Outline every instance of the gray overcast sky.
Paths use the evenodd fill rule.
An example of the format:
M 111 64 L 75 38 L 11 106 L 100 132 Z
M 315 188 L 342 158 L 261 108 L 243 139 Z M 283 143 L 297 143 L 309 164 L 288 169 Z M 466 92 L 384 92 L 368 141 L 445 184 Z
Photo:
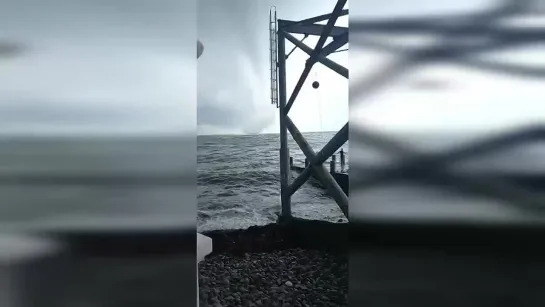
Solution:
M 196 82 L 195 77 L 196 1 L 160 0 L 156 1 L 138 0 L 93 1 L 73 0 L 5 0 L 0 3 L 0 41 L 21 45 L 26 49 L 18 57 L 0 57 L 0 133 L 38 134 L 43 133 L 84 133 L 170 133 L 195 131 L 196 121 Z
M 398 74 L 381 90 L 359 97 L 350 95 L 350 119 L 353 125 L 394 132 L 401 131 L 477 131 L 485 133 L 494 130 L 510 129 L 514 126 L 545 122 L 545 105 L 543 101 L 545 90 L 542 79 L 521 78 L 513 75 L 499 74 L 457 65 L 442 63 L 437 63 L 418 67 L 404 74 Z M 420 16 L 434 14 L 450 14 L 477 10 L 489 7 L 499 1 L 486 0 L 431 1 L 421 0 L 389 0 L 386 6 L 382 0 L 369 0 L 361 2 L 353 1 L 350 13 L 351 20 L 375 18 L 394 18 L 398 16 Z M 371 78 L 397 59 L 392 55 L 352 46 L 350 53 L 350 84 L 352 92 L 358 82 L 367 78 Z M 545 67 L 544 53 L 545 43 L 492 52 L 482 53 L 478 57 L 497 60 L 501 63 L 510 63 L 532 67 Z M 499 26 L 524 27 L 545 26 L 545 17 L 514 18 L 500 22 Z M 437 40 L 433 37 L 411 37 L 402 39 L 398 37 L 385 40 L 391 44 L 420 46 Z M 436 87 L 416 86 L 424 81 L 434 81 Z M 354 41 L 363 37 L 351 31 L 349 40 Z
M 277 5 L 279 18 L 296 20 L 330 12 L 335 4 L 335 0 L 259 0 L 199 0 L 198 8 L 195 1 L 159 0 L 94 0 L 4 0 L 0 5 L 0 41 L 22 45 L 26 49 L 17 57 L 0 57 L 0 133 L 117 133 L 194 131 L 197 124 L 199 133 L 250 133 L 278 131 L 278 110 L 269 104 L 268 11 L 271 5 Z M 350 119 L 354 124 L 398 130 L 489 128 L 545 119 L 545 105 L 539 101 L 545 92 L 542 82 L 494 75 L 447 65 L 429 65 L 397 78 L 384 89 L 365 99 L 365 103 L 356 104 L 357 97 L 350 97 Z M 348 120 L 348 82 L 319 64 L 309 79 L 320 81 L 320 90 L 313 90 L 307 83 L 289 114 L 302 131 L 338 130 Z M 489 4 L 491 0 L 461 0 L 457 1 L 395 0 L 369 0 L 352 3 L 350 19 L 421 14 L 475 9 Z M 350 52 L 351 83 L 377 71 L 394 59 L 388 55 L 352 48 Z M 534 50 L 510 50 L 496 56 L 512 62 L 543 63 L 542 46 L 534 46 Z M 294 87 L 307 56 L 297 49 L 288 61 L 288 92 Z M 198 62 L 194 60 L 197 32 L 205 46 L 205 52 Z M 348 65 L 348 53 L 339 53 L 333 58 L 341 64 Z M 439 87 L 419 86 L 433 80 Z M 338 23 L 346 25 L 346 18 Z M 309 46 L 316 42 L 308 39 Z
M 268 47 L 268 34 L 265 29 L 269 5 L 274 3 L 278 9 L 278 18 L 299 20 L 331 11 L 336 1 L 239 1 L 202 0 L 199 4 L 199 36 L 208 47 L 198 64 L 198 121 L 200 133 L 278 132 L 278 111 L 269 104 Z M 545 119 L 545 104 L 541 103 L 545 88 L 539 79 L 526 79 L 440 63 L 420 66 L 404 74 L 397 75 L 382 89 L 364 98 L 350 96 L 350 119 L 354 126 L 362 126 L 385 130 L 400 131 L 461 130 L 486 131 L 537 122 L 542 123 Z M 289 115 L 302 131 L 337 130 L 348 120 L 348 94 L 346 81 L 320 64 L 308 79 L 320 81 L 320 90 L 313 90 L 307 82 Z M 498 2 L 493 0 L 461 0 L 457 1 L 397 0 L 352 1 L 350 9 L 350 19 L 389 18 L 477 11 Z M 396 60 L 395 56 L 363 49 L 351 48 L 350 53 L 351 85 L 374 75 Z M 499 59 L 504 62 L 543 66 L 543 44 L 518 49 L 479 55 L 492 59 Z M 297 49 L 288 61 L 288 94 L 292 90 L 302 70 L 307 56 Z M 382 38 L 389 43 L 420 45 L 438 40 L 434 37 Z M 507 20 L 503 25 L 520 26 L 544 25 L 543 20 Z M 333 57 L 340 64 L 347 65 L 348 57 L 345 52 Z M 351 31 L 349 39 L 354 40 L 358 34 Z M 339 20 L 339 25 L 346 24 L 346 20 Z M 307 40 L 312 47 L 316 41 Z
M 297 1 L 279 0 L 262 0 L 258 1 L 242 0 L 200 0 L 198 8 L 198 34 L 205 46 L 205 50 L 198 62 L 198 124 L 200 133 L 245 133 L 278 132 L 278 110 L 270 104 L 269 53 L 269 35 L 268 31 L 269 7 L 276 4 L 279 19 L 299 20 L 331 12 L 336 2 L 331 0 L 324 1 L 308 0 Z M 316 65 L 307 83 L 289 114 L 302 131 L 334 130 L 341 128 L 348 120 L 348 81 L 321 65 Z M 308 55 L 297 49 L 288 60 L 287 85 L 290 94 L 304 67 Z M 334 56 L 337 62 L 346 66 L 348 57 L 346 52 Z M 311 89 L 310 82 L 316 79 L 321 83 L 319 90 Z M 305 42 L 310 46 L 314 46 L 317 40 L 308 38 Z M 337 23 L 346 26 L 348 18 L 344 18 Z M 291 49 L 293 45 L 287 43 L 287 50 Z

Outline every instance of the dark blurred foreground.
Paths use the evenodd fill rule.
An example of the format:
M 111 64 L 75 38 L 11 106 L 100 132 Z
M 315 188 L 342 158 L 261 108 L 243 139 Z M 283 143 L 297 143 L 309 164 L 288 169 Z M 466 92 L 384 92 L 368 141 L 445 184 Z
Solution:
M 195 231 L 187 230 L 172 234 L 147 234 L 131 233 L 99 236 L 78 234 L 78 236 L 49 238 L 44 236 L 3 235 L 0 239 L 2 255 L 2 290 L 0 299 L 3 306 L 170 306 L 196 306 L 196 292 Z
M 1 306 L 169 306 L 195 306 L 197 297 L 195 252 L 196 248 L 196 175 L 194 158 L 195 141 L 177 137 L 84 138 L 4 137 L 0 142 L 0 183 L 2 192 L 0 250 L 0 264 L 4 271 L 0 294 Z

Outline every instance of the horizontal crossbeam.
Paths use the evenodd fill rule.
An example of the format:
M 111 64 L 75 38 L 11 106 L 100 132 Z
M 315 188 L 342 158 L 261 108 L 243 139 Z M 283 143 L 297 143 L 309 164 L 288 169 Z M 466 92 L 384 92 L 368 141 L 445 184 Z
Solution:
M 306 19 L 298 21 L 286 21 L 286 22 L 290 23 L 285 26 L 290 27 L 294 25 L 311 25 L 331 18 L 333 13 L 327 13 L 329 14 L 325 14 Z M 338 17 L 345 16 L 349 14 L 349 10 L 347 9 L 342 9 L 338 15 Z M 346 4 L 346 1 L 343 3 Z
M 309 25 L 293 25 L 283 29 L 284 31 L 289 33 L 296 34 L 303 34 L 316 36 L 320 36 L 323 31 L 325 25 L 315 24 Z M 346 27 L 334 26 L 331 31 L 331 33 L 327 36 L 336 36 L 341 35 L 348 32 L 348 28 Z
M 463 23 L 457 26 L 446 23 L 428 23 L 420 21 L 408 22 L 402 22 L 389 20 L 383 21 L 368 22 L 356 21 L 350 24 L 350 32 L 355 33 L 362 34 L 366 33 L 370 34 L 374 33 L 381 34 L 424 34 L 447 35 L 451 38 L 458 37 L 466 37 L 470 38 L 481 37 L 491 39 L 507 39 L 530 40 L 543 41 L 545 38 L 545 34 L 541 28 L 530 27 L 526 28 L 522 27 L 518 28 L 514 27 L 499 27 L 493 24 L 484 25 L 477 22 L 467 24 L 467 20 Z

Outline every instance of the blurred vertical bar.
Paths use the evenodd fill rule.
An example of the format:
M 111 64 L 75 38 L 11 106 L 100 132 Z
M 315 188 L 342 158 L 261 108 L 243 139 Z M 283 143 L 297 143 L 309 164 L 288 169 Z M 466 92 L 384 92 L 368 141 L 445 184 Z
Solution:
M 8 1 L 0 3 L 0 200 L 0 234 L 10 239 L 0 238 L 2 277 L 0 296 L 1 306 L 196 306 L 196 85 L 197 1 L 144 0 L 84 1 L 56 0 L 44 2 L 36 0 Z

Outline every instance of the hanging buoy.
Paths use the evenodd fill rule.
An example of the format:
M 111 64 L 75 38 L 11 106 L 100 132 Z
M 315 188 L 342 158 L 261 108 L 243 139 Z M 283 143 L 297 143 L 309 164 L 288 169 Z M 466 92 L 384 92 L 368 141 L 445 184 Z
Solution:
M 314 81 L 312 84 L 312 86 L 315 90 L 316 89 L 319 87 L 319 82 L 318 81 Z

